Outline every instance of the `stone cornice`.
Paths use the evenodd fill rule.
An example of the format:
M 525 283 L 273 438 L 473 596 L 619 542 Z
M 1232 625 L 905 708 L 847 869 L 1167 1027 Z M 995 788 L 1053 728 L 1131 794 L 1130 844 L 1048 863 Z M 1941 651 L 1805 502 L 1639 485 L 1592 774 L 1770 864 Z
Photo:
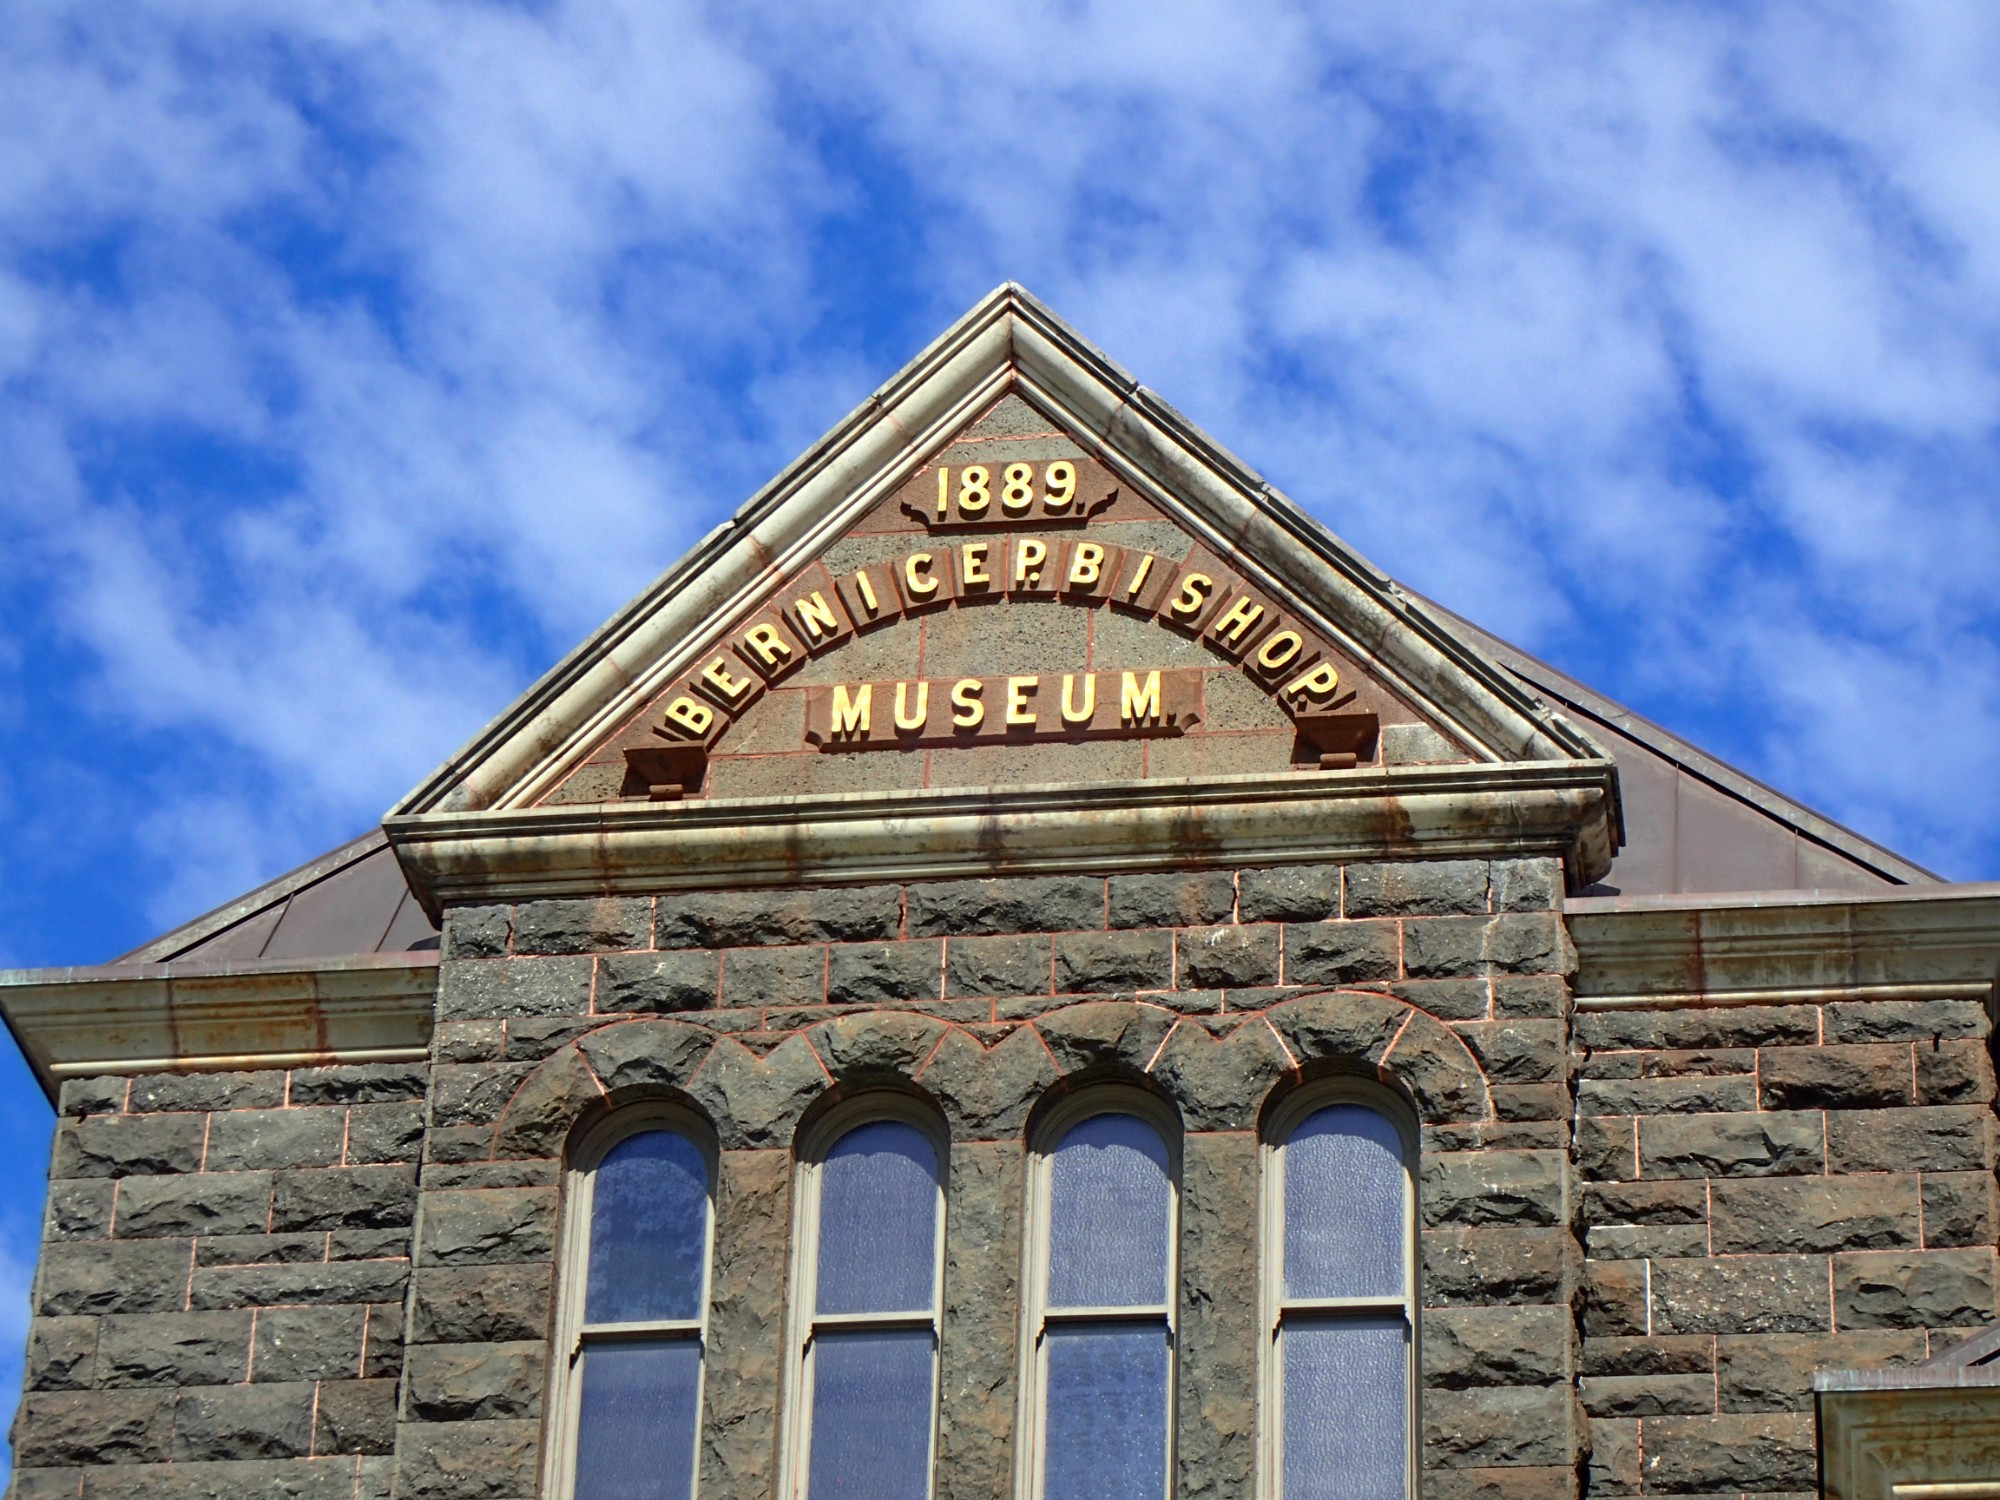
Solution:
M 1112 872 L 1405 856 L 1556 855 L 1565 859 L 1572 883 L 1586 884 L 1606 869 L 1615 840 L 1615 771 L 1607 761 L 1563 761 L 1499 765 L 1450 765 L 1171 780 L 572 807 L 391 817 L 384 826 L 417 894 L 434 914 L 444 904 L 551 896 L 1089 871 Z
M 1575 999 L 1579 1009 L 1794 1002 L 1850 998 L 1993 998 L 2000 973 L 2000 884 L 1914 887 L 1867 893 L 1790 892 L 1624 899 L 1572 899 L 1565 914 L 1581 960 Z
M 437 985 L 436 956 L 398 954 L 237 964 L 121 964 L 73 968 L 0 971 L 0 1013 L 51 1098 L 65 1078 L 158 1071 L 194 1071 L 416 1060 L 426 1057 Z

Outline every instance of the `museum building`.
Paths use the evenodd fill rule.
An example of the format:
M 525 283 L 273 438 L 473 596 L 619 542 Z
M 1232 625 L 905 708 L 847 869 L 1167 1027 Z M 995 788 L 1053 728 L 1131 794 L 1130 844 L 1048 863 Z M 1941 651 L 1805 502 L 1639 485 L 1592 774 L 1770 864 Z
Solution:
M 988 297 L 472 740 L 366 836 L 108 965 L 0 973 L 3 1014 L 60 1113 L 9 1491 L 14 1500 L 1142 1500 L 1534 1500 L 1587 1496 L 2000 1498 L 1992 1032 L 2000 887 L 1942 883 L 1396 584 L 1011 285 Z

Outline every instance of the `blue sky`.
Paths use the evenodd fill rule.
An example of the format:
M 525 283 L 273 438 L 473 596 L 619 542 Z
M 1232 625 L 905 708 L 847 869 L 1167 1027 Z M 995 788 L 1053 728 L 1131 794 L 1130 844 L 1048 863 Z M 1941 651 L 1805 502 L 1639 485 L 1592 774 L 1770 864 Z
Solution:
M 0 783 L 0 965 L 97 962 L 358 832 L 541 671 L 996 282 L 1016 278 L 1391 573 L 1794 795 L 1956 879 L 2000 877 L 2000 504 L 2000 12 L 1965 3 L 1540 5 L 1049 0 L 1009 8 L 911 0 L 882 5 L 240 0 L 86 7 L 30 1 L 0 37 Z M 25 1165 L 0 1187 L 0 1389 L 11 1393 L 43 1184 Z M 16 1164 L 44 1161 L 50 1120 L 12 1056 L 0 1063 L 0 1146 Z

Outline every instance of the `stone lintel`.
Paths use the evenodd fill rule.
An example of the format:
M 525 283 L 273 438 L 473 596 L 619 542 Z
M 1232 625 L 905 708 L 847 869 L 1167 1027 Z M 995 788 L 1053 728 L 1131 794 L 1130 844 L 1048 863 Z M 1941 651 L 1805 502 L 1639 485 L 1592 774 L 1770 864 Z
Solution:
M 437 982 L 437 959 L 431 955 L 394 954 L 331 959 L 222 964 L 141 964 L 0 971 L 0 1012 L 51 1098 L 65 1078 L 164 1071 L 200 1071 L 422 1060 L 427 1056 Z
M 1385 858 L 1552 856 L 1564 859 L 1570 882 L 1585 885 L 1607 867 L 1615 842 L 1616 772 L 1607 761 L 1448 765 L 1136 782 L 894 792 L 391 817 L 384 825 L 417 895 L 434 914 L 445 904 L 557 896 L 1079 872 L 1094 874 Z
M 1803 892 L 1626 899 L 1570 899 L 1564 911 L 1581 960 L 1575 1001 L 1580 1009 L 1810 1002 L 1816 1000 L 1969 998 L 1992 1002 L 2000 972 L 2000 884 L 1918 887 L 1852 894 Z

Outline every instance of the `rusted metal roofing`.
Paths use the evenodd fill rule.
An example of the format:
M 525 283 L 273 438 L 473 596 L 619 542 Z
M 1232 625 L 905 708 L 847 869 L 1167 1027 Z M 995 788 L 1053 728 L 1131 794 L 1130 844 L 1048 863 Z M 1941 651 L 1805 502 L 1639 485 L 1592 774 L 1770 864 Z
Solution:
M 1895 886 L 1939 883 L 1940 877 L 1753 779 L 1547 664 L 1428 600 L 1486 654 L 1511 671 L 1606 748 L 1618 766 L 1626 839 L 1606 876 L 1587 895 L 1626 896 L 1792 890 L 1866 891 Z
M 370 954 L 435 951 L 439 934 L 411 893 L 381 830 L 374 830 L 114 960 L 119 965 L 175 963 L 232 964 L 274 960 L 343 958 Z

